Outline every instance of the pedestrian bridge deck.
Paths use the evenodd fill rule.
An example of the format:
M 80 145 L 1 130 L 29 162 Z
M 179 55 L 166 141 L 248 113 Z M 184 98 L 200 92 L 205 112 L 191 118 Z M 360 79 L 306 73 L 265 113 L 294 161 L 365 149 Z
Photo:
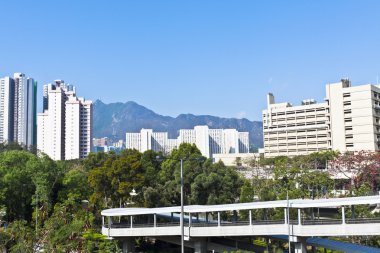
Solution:
M 360 197 L 308 200 L 299 199 L 275 201 L 203 206 L 199 205 L 185 206 L 184 211 L 186 218 L 184 224 L 186 237 L 254 236 L 264 236 L 289 234 L 295 237 L 326 236 L 348 236 L 371 235 L 380 235 L 380 218 L 363 218 L 352 216 L 348 219 L 344 210 L 349 207 L 354 214 L 352 206 L 363 205 L 375 206 L 380 204 L 380 196 L 366 196 Z M 181 235 L 181 226 L 178 217 L 182 207 L 148 208 L 121 208 L 102 210 L 103 221 L 102 233 L 110 237 L 134 237 L 145 236 L 149 237 L 176 236 Z M 340 218 L 324 219 L 305 218 L 301 211 L 312 208 L 327 208 L 339 210 Z M 252 211 L 260 209 L 283 209 L 284 213 L 282 218 L 274 220 L 253 220 Z M 292 220 L 288 218 L 287 212 L 295 213 L 296 219 Z M 245 219 L 241 218 L 244 212 Z M 230 218 L 225 219 L 229 213 Z

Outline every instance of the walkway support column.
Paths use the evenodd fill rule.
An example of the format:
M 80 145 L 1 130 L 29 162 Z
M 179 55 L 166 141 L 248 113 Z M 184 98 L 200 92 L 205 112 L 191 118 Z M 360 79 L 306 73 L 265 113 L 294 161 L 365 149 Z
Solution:
M 157 214 L 154 214 L 154 227 L 157 227 Z
M 287 224 L 287 208 L 284 208 L 284 216 L 285 224 Z
M 252 210 L 249 210 L 249 224 L 251 227 L 252 223 Z
M 345 224 L 346 223 L 345 218 L 345 208 L 343 205 L 341 209 L 342 211 L 342 224 Z
M 123 253 L 131 253 L 135 252 L 135 243 L 134 238 L 132 238 L 128 237 L 123 240 Z
M 205 238 L 199 238 L 199 240 L 195 241 L 194 244 L 194 253 L 207 253 L 207 242 Z
M 218 214 L 218 226 L 219 228 L 221 224 L 220 213 L 220 212 L 216 213 Z
M 301 209 L 298 209 L 298 225 L 302 225 Z
M 298 237 L 297 238 L 297 242 L 294 243 L 294 245 L 295 253 L 307 253 L 306 240 L 306 238 Z

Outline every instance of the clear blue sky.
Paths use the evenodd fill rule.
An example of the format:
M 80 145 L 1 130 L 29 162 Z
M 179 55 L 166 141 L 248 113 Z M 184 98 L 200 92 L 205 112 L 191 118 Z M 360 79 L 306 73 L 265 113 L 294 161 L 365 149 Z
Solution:
M 349 77 L 354 84 L 376 83 L 376 78 L 380 73 L 380 1 L 329 1 L 241 1 L 205 0 L 177 1 L 162 0 L 110 1 L 33 1 L 1 0 L 0 5 L 0 76 L 10 75 L 14 72 L 23 72 L 39 81 L 39 104 L 41 104 L 42 85 L 56 79 L 62 79 L 77 86 L 78 95 L 94 100 L 99 98 L 105 102 L 123 102 L 133 100 L 163 115 L 175 116 L 181 113 L 206 114 L 228 117 L 245 117 L 251 120 L 261 120 L 261 110 L 266 107 L 266 94 L 273 91 L 278 101 L 286 101 L 298 104 L 301 99 L 315 98 L 319 101 L 323 100 L 325 83 L 338 81 L 343 77 Z

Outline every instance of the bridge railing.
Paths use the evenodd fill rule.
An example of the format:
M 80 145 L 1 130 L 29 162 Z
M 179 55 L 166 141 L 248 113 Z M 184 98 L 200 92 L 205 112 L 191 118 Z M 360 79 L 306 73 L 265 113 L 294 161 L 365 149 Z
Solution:
M 346 219 L 346 223 L 349 224 L 357 224 L 361 223 L 359 224 L 368 223 L 380 223 L 380 217 L 376 217 L 378 218 L 360 218 L 350 219 Z
M 304 225 L 327 225 L 342 224 L 342 220 L 340 219 L 315 219 L 311 220 L 302 220 L 301 224 Z

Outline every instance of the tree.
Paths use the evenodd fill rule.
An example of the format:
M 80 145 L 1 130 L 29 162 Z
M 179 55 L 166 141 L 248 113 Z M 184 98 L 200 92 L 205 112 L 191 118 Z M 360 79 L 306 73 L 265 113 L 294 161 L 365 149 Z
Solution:
M 373 192 L 377 191 L 380 180 L 380 174 L 379 170 L 380 166 L 380 156 L 379 152 L 360 151 L 358 152 L 347 152 L 338 156 L 335 160 L 332 161 L 331 166 L 329 166 L 329 171 L 330 175 L 334 177 L 338 176 L 342 176 L 350 180 L 351 191 L 355 192 L 359 190 L 360 186 L 366 183 L 370 185 Z

